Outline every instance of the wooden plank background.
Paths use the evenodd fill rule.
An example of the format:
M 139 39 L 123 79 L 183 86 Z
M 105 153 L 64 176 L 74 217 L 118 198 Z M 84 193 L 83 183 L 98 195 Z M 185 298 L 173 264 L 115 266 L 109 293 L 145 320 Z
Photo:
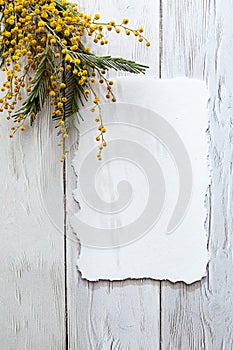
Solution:
M 232 246 L 233 242 L 232 225 L 233 221 L 232 202 L 233 197 L 232 182 L 233 136 L 232 132 L 233 82 L 233 0 L 80 0 L 80 8 L 90 13 L 101 12 L 106 19 L 121 19 L 129 16 L 132 25 L 145 27 L 147 37 L 153 43 L 149 50 L 131 38 L 123 41 L 121 36 L 115 36 L 112 44 L 101 52 L 135 59 L 150 66 L 149 74 L 159 78 L 171 78 L 177 76 L 188 76 L 205 80 L 210 92 L 209 107 L 209 132 L 210 152 L 209 159 L 212 181 L 206 201 L 208 216 L 206 223 L 210 261 L 208 268 L 208 277 L 192 285 L 146 280 L 90 283 L 81 279 L 75 266 L 79 248 L 77 240 L 69 226 L 69 217 L 77 207 L 71 195 L 76 181 L 69 159 L 65 169 L 61 169 L 54 127 L 45 117 L 48 108 L 37 118 L 37 125 L 13 142 L 7 138 L 8 125 L 2 118 L 0 132 L 1 148 L 0 155 L 1 169 L 0 173 L 1 191 L 0 232 L 1 236 L 0 257 L 0 348 L 4 350 L 111 350 L 200 350 L 233 350 L 233 277 Z M 66 201 L 63 205 L 64 193 Z

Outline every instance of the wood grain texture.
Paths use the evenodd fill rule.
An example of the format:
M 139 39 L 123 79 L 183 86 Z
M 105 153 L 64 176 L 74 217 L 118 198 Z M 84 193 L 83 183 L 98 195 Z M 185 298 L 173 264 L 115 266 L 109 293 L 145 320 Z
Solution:
M 69 228 L 68 241 L 68 296 L 70 349 L 75 350 L 125 350 L 130 349 L 144 350 L 159 349 L 160 335 L 160 312 L 159 303 L 160 283 L 155 281 L 139 281 L 109 282 L 105 281 L 92 283 L 82 280 L 75 267 L 78 254 L 78 246 Z M 123 39 L 122 35 L 112 34 L 113 40 L 108 48 L 99 50 L 95 48 L 96 52 L 103 55 L 108 54 L 134 59 L 151 66 L 149 74 L 158 76 L 159 64 L 159 1 L 149 0 L 141 0 L 136 2 L 132 0 L 111 0 L 111 4 L 107 0 L 95 1 L 81 1 L 82 9 L 90 13 L 101 13 L 105 20 L 113 19 L 121 21 L 125 17 L 132 19 L 131 26 L 139 27 L 140 24 L 146 29 L 148 37 L 154 43 L 150 51 L 141 45 L 132 37 Z M 70 216 L 73 210 L 77 210 L 77 206 L 72 209 L 72 192 L 77 186 L 72 167 L 68 165 L 68 199 L 70 207 Z M 147 13 L 142 17 L 140 13 Z M 114 71 L 111 76 L 115 75 Z
M 190 286 L 145 280 L 135 281 L 90 283 L 81 279 L 75 267 L 79 245 L 69 226 L 67 228 L 67 261 L 64 260 L 64 214 L 69 218 L 79 208 L 72 198 L 72 191 L 76 186 L 76 180 L 69 159 L 67 163 L 67 211 L 64 213 L 63 202 L 62 172 L 59 161 L 59 150 L 56 146 L 53 128 L 43 121 L 49 110 L 44 110 L 37 122 L 39 127 L 32 128 L 23 135 L 18 135 L 16 140 L 7 140 L 7 122 L 1 121 L 0 137 L 2 148 L 0 159 L 2 166 L 0 174 L 1 187 L 0 196 L 1 205 L 0 226 L 1 239 L 0 254 L 0 348 L 6 350 L 39 350 L 43 349 L 66 350 L 157 350 L 231 350 L 233 346 L 232 330 L 233 326 L 232 221 L 232 169 L 233 149 L 232 145 L 233 71 L 232 67 L 233 37 L 233 0 L 110 0 L 81 0 L 81 8 L 90 13 L 101 12 L 106 19 L 129 17 L 136 26 L 140 24 L 145 27 L 148 38 L 153 44 L 148 52 L 132 38 L 128 41 L 116 35 L 112 44 L 100 52 L 131 58 L 150 65 L 149 75 L 165 78 L 184 75 L 204 79 L 208 84 L 210 91 L 209 107 L 210 111 L 209 137 L 210 141 L 210 163 L 212 170 L 212 183 L 207 200 L 208 215 L 206 226 L 209 237 L 210 260 L 208 277 Z M 66 301 L 68 308 L 68 329 L 65 329 L 65 317 Z M 77 148 L 77 135 L 73 135 L 73 148 Z M 67 287 L 67 300 L 65 300 L 65 287 Z M 67 332 L 69 344 L 65 343 Z M 67 270 L 65 276 L 64 263 Z
M 233 39 L 232 16 L 233 2 L 228 0 L 221 1 L 201 0 L 188 2 L 183 0 L 169 0 L 163 2 L 163 52 L 162 77 L 171 77 L 179 75 L 185 75 L 205 79 L 209 87 L 210 94 L 209 109 L 210 122 L 209 127 L 210 151 L 210 165 L 212 169 L 212 183 L 207 200 L 208 216 L 206 224 L 209 235 L 209 245 L 210 259 L 208 277 L 200 282 L 187 286 L 181 283 L 174 285 L 166 282 L 162 283 L 162 318 L 161 322 L 162 332 L 162 349 L 181 350 L 186 349 L 229 350 L 233 348 L 232 330 L 233 326 L 233 313 L 232 302 L 233 298 L 232 253 L 232 142 L 232 80 L 233 76 L 232 63 L 232 49 Z
M 47 109 L 40 116 L 34 128 L 28 128 L 23 135 L 18 132 L 12 141 L 8 139 L 8 129 L 11 125 L 2 118 L 0 133 L 1 145 L 0 160 L 1 164 L 0 179 L 1 184 L 0 199 L 1 204 L 0 227 L 1 238 L 0 253 L 0 348 L 6 350 L 64 349 L 64 309 L 63 238 L 62 225 L 63 219 L 62 188 L 60 180 L 59 161 L 59 155 L 51 127 L 46 121 L 49 110 Z M 49 137 L 52 143 L 46 142 Z

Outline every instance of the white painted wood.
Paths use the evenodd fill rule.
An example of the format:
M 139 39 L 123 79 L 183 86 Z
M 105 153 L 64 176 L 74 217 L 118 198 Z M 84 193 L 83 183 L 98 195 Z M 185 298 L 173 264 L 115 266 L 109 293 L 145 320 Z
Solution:
M 208 212 L 207 227 L 209 226 L 209 244 L 210 258 L 208 278 L 191 286 L 186 286 L 182 284 L 173 285 L 169 283 L 162 283 L 162 349 L 180 350 L 195 349 L 203 349 L 214 350 L 223 349 L 230 350 L 233 346 L 232 336 L 233 302 L 232 286 L 233 282 L 232 275 L 232 158 L 232 84 L 233 80 L 232 59 L 233 30 L 232 25 L 232 14 L 233 2 L 229 0 L 218 1 L 201 0 L 189 2 L 182 0 L 163 1 L 163 77 L 171 77 L 183 74 L 198 77 L 204 77 L 208 83 L 210 91 L 210 131 L 210 163 L 212 170 L 212 185 L 207 201 Z
M 232 248 L 232 92 L 233 85 L 232 50 L 233 31 L 232 20 L 233 0 L 161 0 L 163 16 L 159 18 L 159 0 L 107 0 L 82 0 L 81 6 L 91 13 L 102 12 L 107 18 L 128 17 L 144 26 L 153 45 L 148 53 L 132 40 L 129 44 L 116 36 L 108 52 L 147 63 L 151 66 L 150 73 L 158 78 L 160 66 L 163 78 L 183 75 L 204 78 L 210 86 L 210 160 L 213 171 L 213 181 L 207 205 L 210 209 L 207 222 L 210 228 L 209 247 L 211 256 L 208 278 L 193 285 L 162 283 L 161 308 L 159 282 L 139 281 L 89 283 L 80 279 L 75 268 L 78 244 L 69 229 L 67 273 L 70 350 L 118 349 L 147 350 L 190 350 L 229 350 L 233 349 L 232 332 L 233 309 Z M 7 139 L 7 126 L 1 118 L 0 138 L 1 142 L 0 160 L 1 164 L 0 180 L 2 185 L 0 193 L 1 208 L 0 223 L 1 242 L 0 249 L 0 337 L 2 350 L 67 349 L 65 343 L 64 282 L 62 185 L 58 150 L 55 143 L 46 148 L 46 141 L 51 130 L 46 123 L 25 133 L 20 141 Z M 74 210 L 71 192 L 75 186 L 73 173 L 69 163 L 67 169 L 68 182 L 67 186 L 68 194 L 67 199 L 68 213 Z M 161 33 L 162 55 L 159 61 L 159 21 L 164 26 Z M 40 162 L 43 157 L 42 173 Z M 41 121 L 46 119 L 42 113 Z
M 103 282 L 91 283 L 81 279 L 77 272 L 75 267 L 78 251 L 78 245 L 72 240 L 73 236 L 69 229 L 68 266 L 68 293 L 70 350 L 107 350 L 111 349 L 124 350 L 130 349 L 153 350 L 159 349 L 160 333 L 160 316 L 159 301 L 160 283 L 155 281 L 133 281 L 129 280 L 122 282 Z M 111 4 L 106 0 L 96 1 L 86 0 L 81 2 L 83 10 L 90 13 L 102 13 L 105 19 L 112 19 L 121 20 L 125 17 L 132 19 L 131 24 L 137 26 L 142 25 L 146 30 L 149 39 L 153 42 L 153 46 L 148 50 L 132 38 L 123 37 L 113 33 L 114 42 L 106 49 L 97 51 L 102 54 L 109 54 L 135 59 L 152 67 L 148 73 L 158 77 L 159 59 L 159 1 L 149 0 L 141 0 L 136 2 L 132 0 L 111 0 Z M 76 186 L 73 170 L 68 166 L 68 202 L 72 207 L 72 191 Z M 143 12 L 146 16 L 140 16 Z
M 13 350 L 64 349 L 64 283 L 63 250 L 63 199 L 59 155 L 53 134 L 55 129 L 47 122 L 49 110 L 47 108 L 39 117 L 36 125 L 32 128 L 28 127 L 24 134 L 17 133 L 12 141 L 8 139 L 8 129 L 11 125 L 1 117 L 0 139 L 1 143 L 0 161 L 1 165 L 0 178 L 1 187 L 0 196 L 1 209 L 0 222 L 1 243 L 0 248 L 0 327 L 1 350 Z M 46 142 L 50 139 L 51 143 Z

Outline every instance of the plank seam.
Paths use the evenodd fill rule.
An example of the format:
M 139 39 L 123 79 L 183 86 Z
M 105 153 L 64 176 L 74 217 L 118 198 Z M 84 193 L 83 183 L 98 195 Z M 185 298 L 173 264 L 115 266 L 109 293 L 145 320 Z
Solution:
M 162 350 L 162 283 L 160 280 L 159 295 L 159 350 Z
M 67 175 L 66 166 L 66 161 L 64 161 L 63 168 L 63 185 L 64 205 L 64 295 L 65 321 L 64 319 L 65 325 L 65 350 L 68 350 L 69 346 L 68 329 L 68 287 L 67 260 L 67 202 L 66 204 L 67 198 L 67 188 L 66 179 Z
M 163 46 L 163 0 L 160 0 L 159 3 L 159 79 L 163 78 L 162 77 L 162 66 Z M 162 350 L 162 283 L 160 280 L 159 289 L 159 350 Z
M 162 77 L 162 66 L 163 48 L 163 0 L 160 0 L 159 5 L 159 79 L 163 78 Z
M 64 342 L 65 340 L 65 350 L 68 350 L 69 346 L 68 322 L 68 273 L 67 268 L 68 270 L 67 251 L 67 168 L 66 170 L 67 163 L 65 158 L 63 165 L 63 196 L 64 224 L 64 235 L 63 239 L 64 259 L 64 310 L 65 314 L 64 317 L 65 337 Z M 64 79 L 65 71 L 65 64 L 63 59 L 63 77 Z M 64 141 L 63 144 L 63 154 L 65 154 L 66 143 Z M 64 105 L 64 116 L 66 116 L 66 110 Z M 62 97 L 65 97 L 65 93 L 64 91 L 64 96 Z

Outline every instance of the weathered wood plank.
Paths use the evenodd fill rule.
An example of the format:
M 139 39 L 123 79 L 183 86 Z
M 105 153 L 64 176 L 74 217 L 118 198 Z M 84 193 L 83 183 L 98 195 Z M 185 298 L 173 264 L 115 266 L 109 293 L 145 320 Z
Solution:
M 233 77 L 232 62 L 233 31 L 232 24 L 233 0 L 199 0 L 195 1 L 175 0 L 163 0 L 163 14 L 162 49 L 161 62 L 159 62 L 159 1 L 131 1 L 83 1 L 81 6 L 91 13 L 100 12 L 108 18 L 140 18 L 134 22 L 145 26 L 153 45 L 149 52 L 133 40 L 123 42 L 120 36 L 115 36 L 115 41 L 105 52 L 134 58 L 151 66 L 150 74 L 158 77 L 160 65 L 162 78 L 183 75 L 207 79 L 210 89 L 210 160 L 212 168 L 212 184 L 208 204 L 210 210 L 208 220 L 210 232 L 209 246 L 211 258 L 208 278 L 191 286 L 162 282 L 162 306 L 160 310 L 159 282 L 145 281 L 106 282 L 90 283 L 81 279 L 75 268 L 79 245 L 69 228 L 68 231 L 68 247 L 67 276 L 69 323 L 69 349 L 136 349 L 186 349 L 229 350 L 233 348 L 232 333 L 233 308 L 232 245 L 232 120 L 231 114 Z M 45 122 L 40 129 L 34 128 L 26 132 L 23 140 L 7 140 L 7 125 L 2 121 L 0 135 L 4 152 L 0 152 L 0 160 L 3 166 L 0 175 L 2 186 L 1 197 L 1 226 L 0 269 L 1 282 L 0 289 L 1 327 L 0 331 L 1 347 L 5 349 L 66 349 L 65 340 L 63 241 L 63 196 L 58 149 L 55 144 L 47 146 L 47 140 L 51 130 Z M 67 199 L 68 217 L 78 207 L 73 201 L 71 192 L 76 186 L 70 163 L 67 169 Z M 162 342 L 159 348 L 160 330 L 162 330 Z M 163 317 L 160 326 L 160 311 Z
M 232 83 L 233 79 L 232 60 L 233 35 L 232 18 L 233 1 L 229 0 L 201 0 L 188 2 L 184 0 L 169 0 L 163 2 L 163 52 L 162 77 L 171 77 L 179 75 L 186 75 L 200 78 L 204 77 L 208 83 L 210 91 L 210 128 L 209 132 L 210 142 L 210 163 L 212 170 L 212 183 L 207 202 L 209 212 L 207 223 L 209 231 L 209 244 L 210 258 L 208 278 L 191 286 L 186 286 L 181 283 L 174 285 L 166 282 L 162 282 L 162 349 L 182 350 L 193 349 L 205 349 L 212 350 L 223 349 L 230 350 L 233 346 L 232 330 L 233 326 L 233 315 L 232 234 L 232 149 Z
M 53 133 L 54 131 L 46 120 L 49 112 L 47 109 L 41 114 L 33 128 L 28 128 L 23 135 L 17 133 L 12 141 L 8 139 L 8 129 L 10 125 L 2 116 L 0 133 L 1 145 L 0 160 L 1 164 L 0 179 L 1 184 L 0 199 L 1 204 L 0 227 L 1 236 L 0 255 L 0 329 L 1 349 L 14 350 L 64 349 L 64 305 L 63 230 L 63 199 L 59 155 Z M 4 80 L 1 74 L 0 81 Z
M 90 283 L 80 278 L 75 267 L 78 251 L 78 245 L 75 241 L 69 229 L 68 252 L 68 293 L 69 327 L 70 349 L 91 350 L 128 349 L 159 350 L 160 335 L 159 282 L 153 281 L 146 281 L 102 282 Z M 85 0 L 81 2 L 82 9 L 92 14 L 97 12 L 102 14 L 104 19 L 111 19 L 122 20 L 125 16 L 132 20 L 129 24 L 137 26 L 142 25 L 145 29 L 149 39 L 154 43 L 150 50 L 146 49 L 133 38 L 124 38 L 113 33 L 114 42 L 108 48 L 98 51 L 103 54 L 109 53 L 113 55 L 122 56 L 148 64 L 151 68 L 148 74 L 158 76 L 159 60 L 159 1 L 150 0 L 141 0 L 136 2 L 132 0 L 122 1 L 124 0 L 100 1 Z M 70 206 L 70 212 L 72 215 L 72 191 L 76 186 L 76 179 L 70 166 L 68 166 L 68 202 Z M 141 17 L 142 13 L 147 14 Z

